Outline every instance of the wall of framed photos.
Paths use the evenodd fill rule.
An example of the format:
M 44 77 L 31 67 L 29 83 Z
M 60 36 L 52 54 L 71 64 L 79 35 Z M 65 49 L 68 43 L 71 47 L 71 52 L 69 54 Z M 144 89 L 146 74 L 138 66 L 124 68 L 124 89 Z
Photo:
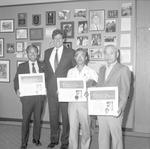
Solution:
M 76 49 L 80 47 L 87 49 L 90 59 L 89 66 L 94 68 L 98 72 L 99 67 L 105 64 L 105 61 L 103 51 L 104 46 L 110 44 L 115 44 L 120 50 L 121 57 L 120 58 L 121 63 L 128 65 L 134 76 L 135 50 L 135 0 L 124 0 L 119 1 L 117 0 L 99 1 L 95 0 L 95 1 L 66 2 L 26 5 L 0 7 L 0 70 L 0 92 L 1 97 L 0 110 L 0 118 L 5 118 L 12 119 L 15 121 L 20 121 L 21 117 L 21 104 L 13 89 L 13 79 L 15 75 L 18 64 L 26 60 L 25 48 L 30 44 L 35 44 L 39 49 L 40 58 L 42 60 L 46 49 L 53 46 L 51 35 L 53 30 L 57 28 L 63 29 L 66 34 L 66 42 L 63 44 L 76 50 Z M 133 99 L 131 96 L 127 106 L 127 110 L 123 127 L 132 129 L 133 113 Z M 47 102 L 46 102 L 43 120 L 48 121 L 49 119 Z

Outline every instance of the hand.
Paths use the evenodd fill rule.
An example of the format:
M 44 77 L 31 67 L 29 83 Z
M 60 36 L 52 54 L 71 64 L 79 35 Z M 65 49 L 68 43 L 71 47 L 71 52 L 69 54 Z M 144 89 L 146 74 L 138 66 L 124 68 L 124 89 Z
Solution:
M 122 111 L 120 108 L 119 108 L 114 115 L 115 118 L 117 118 L 121 115 Z
M 17 93 L 18 97 L 20 97 L 20 92 L 18 88 Z

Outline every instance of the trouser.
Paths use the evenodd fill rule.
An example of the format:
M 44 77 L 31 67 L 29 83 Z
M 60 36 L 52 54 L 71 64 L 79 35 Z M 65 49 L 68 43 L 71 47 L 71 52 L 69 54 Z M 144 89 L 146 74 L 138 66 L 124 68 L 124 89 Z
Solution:
M 90 125 L 91 121 L 89 116 L 88 113 L 87 107 L 87 103 L 69 103 L 68 113 L 69 113 L 70 130 L 69 139 L 69 149 L 78 149 L 79 144 L 78 141 L 79 124 L 81 124 L 82 133 L 81 142 L 81 149 L 89 149 L 91 138 L 91 133 L 90 135 L 91 130 L 90 129 Z
M 22 122 L 22 140 L 21 138 L 22 143 L 28 143 L 29 133 L 29 127 L 32 114 L 33 112 L 34 116 L 33 114 L 34 121 L 33 132 L 33 137 L 35 140 L 39 140 L 40 139 L 41 127 L 41 116 L 43 111 L 44 101 L 45 97 L 43 96 L 33 96 L 29 97 L 29 96 L 27 97 L 23 97 L 21 98 L 22 106 L 22 113 L 23 117 Z
M 51 136 L 51 142 L 54 143 L 59 142 L 59 136 L 60 132 L 59 123 L 60 119 L 59 116 L 61 111 L 62 117 L 62 124 L 63 128 L 61 136 L 61 140 L 62 144 L 67 145 L 69 142 L 69 128 L 68 111 L 68 103 L 62 102 L 63 103 L 59 103 L 57 98 L 49 98 L 48 100 L 49 110 L 50 120 Z
M 99 137 L 98 141 L 99 143 L 99 149 L 110 149 L 110 137 L 111 135 L 112 144 L 111 142 L 113 149 L 123 149 L 122 136 L 122 119 L 123 117 L 121 116 L 117 118 L 109 116 L 97 116 L 99 125 Z

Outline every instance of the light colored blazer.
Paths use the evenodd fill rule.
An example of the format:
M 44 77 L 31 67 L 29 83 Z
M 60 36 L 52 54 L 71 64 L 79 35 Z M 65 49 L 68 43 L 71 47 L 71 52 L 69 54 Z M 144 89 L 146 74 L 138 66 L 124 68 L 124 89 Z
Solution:
M 107 76 L 107 80 L 105 80 L 105 76 L 106 68 L 105 66 L 101 67 L 99 71 L 99 77 L 97 87 L 109 87 L 118 86 L 118 90 L 119 96 L 118 95 L 119 103 L 119 108 L 121 108 L 122 112 L 122 114 L 124 110 L 126 105 L 127 100 L 129 95 L 131 79 L 131 73 L 128 67 L 117 62 L 112 69 L 108 77 Z

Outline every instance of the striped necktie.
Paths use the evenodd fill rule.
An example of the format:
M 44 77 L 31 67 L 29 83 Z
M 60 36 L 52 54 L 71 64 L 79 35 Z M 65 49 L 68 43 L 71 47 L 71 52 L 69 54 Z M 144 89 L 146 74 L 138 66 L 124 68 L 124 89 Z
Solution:
M 56 71 L 58 64 L 58 49 L 56 49 L 56 52 L 54 62 L 54 67 L 55 71 Z
M 32 73 L 36 73 L 36 70 L 34 65 L 36 64 L 34 63 L 32 63 Z

